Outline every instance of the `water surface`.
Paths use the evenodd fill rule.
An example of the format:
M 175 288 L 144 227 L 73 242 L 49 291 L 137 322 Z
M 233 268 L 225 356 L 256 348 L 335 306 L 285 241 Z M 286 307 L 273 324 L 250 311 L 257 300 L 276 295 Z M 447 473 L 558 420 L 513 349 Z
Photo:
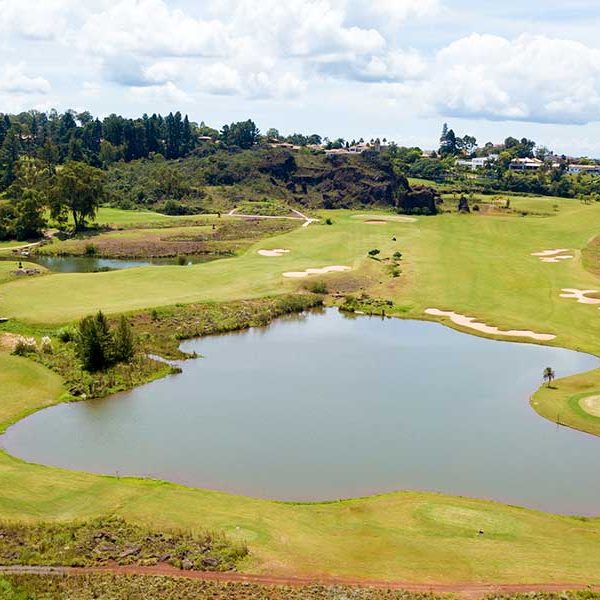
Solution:
M 20 261 L 37 264 L 53 272 L 68 273 L 82 272 L 86 273 L 110 270 L 117 270 L 150 266 L 179 265 L 177 257 L 159 258 L 135 259 L 105 258 L 89 256 L 54 256 L 32 255 L 23 257 L 5 256 L 0 257 L 0 261 L 7 261 L 14 262 L 16 266 Z M 222 257 L 210 255 L 196 255 L 194 256 L 186 256 L 186 264 L 194 264 L 206 262 Z
M 600 514 L 600 439 L 546 422 L 529 407 L 528 397 L 540 384 L 544 368 L 551 365 L 560 377 L 598 367 L 597 358 L 565 349 L 494 341 L 466 335 L 434 323 L 361 317 L 349 318 L 329 310 L 280 320 L 269 327 L 186 342 L 183 349 L 200 353 L 206 358 L 186 362 L 182 373 L 105 400 L 55 406 L 34 414 L 11 428 L 1 441 L 10 453 L 30 461 L 100 473 L 150 476 L 206 488 L 286 500 L 323 500 L 404 489 L 428 490 L 486 498 L 563 513 Z

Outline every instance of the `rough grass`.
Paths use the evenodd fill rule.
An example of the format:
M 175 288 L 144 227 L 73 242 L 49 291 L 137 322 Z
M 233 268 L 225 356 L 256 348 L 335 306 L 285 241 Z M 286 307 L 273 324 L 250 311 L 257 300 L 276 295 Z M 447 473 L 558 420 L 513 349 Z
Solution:
M 126 522 L 123 518 L 105 517 L 90 520 L 61 523 L 38 523 L 34 524 L 0 523 L 0 564 L 5 565 L 64 566 L 83 567 L 113 564 L 122 565 L 153 566 L 161 563 L 188 570 L 209 571 L 231 571 L 236 569 L 238 563 L 247 556 L 247 549 L 243 544 L 230 542 L 223 534 L 204 533 L 193 535 L 183 531 L 157 531 Z
M 126 598 L 130 600 L 174 600 L 191 599 L 246 600 L 432 600 L 445 597 L 440 595 L 415 593 L 396 590 L 357 588 L 317 585 L 300 587 L 261 585 L 246 583 L 229 583 L 213 581 L 199 581 L 161 577 L 135 576 L 116 576 L 108 574 L 94 574 L 90 575 L 66 576 L 6 575 L 4 579 L 12 588 L 14 593 L 22 592 L 35 595 L 36 599 L 43 600 L 66 598 L 73 600 L 113 600 L 117 598 Z M 6 600 L 21 600 L 20 596 L 10 597 Z M 4 600 L 1 594 L 2 587 L 0 587 L 0 599 Z

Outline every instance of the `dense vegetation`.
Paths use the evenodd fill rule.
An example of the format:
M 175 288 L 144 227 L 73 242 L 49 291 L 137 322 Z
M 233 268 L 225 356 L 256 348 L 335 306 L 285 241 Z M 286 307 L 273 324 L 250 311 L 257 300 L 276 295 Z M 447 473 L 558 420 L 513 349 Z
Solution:
M 81 522 L 24 524 L 0 523 L 0 565 L 87 566 L 100 566 L 108 564 L 150 566 L 162 563 L 186 570 L 217 571 L 234 571 L 237 565 L 248 553 L 246 546 L 233 543 L 223 535 L 206 533 L 195 535 L 181 531 L 155 531 L 127 522 L 120 518 L 110 517 Z

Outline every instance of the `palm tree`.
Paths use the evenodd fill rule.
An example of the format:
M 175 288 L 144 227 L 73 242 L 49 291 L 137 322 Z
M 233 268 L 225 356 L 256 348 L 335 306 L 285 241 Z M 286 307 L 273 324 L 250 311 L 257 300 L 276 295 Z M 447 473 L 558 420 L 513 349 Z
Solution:
M 554 370 L 550 367 L 546 367 L 544 370 L 543 374 L 543 378 L 545 382 L 547 382 L 548 386 L 549 388 L 551 383 L 555 378 L 555 374 Z

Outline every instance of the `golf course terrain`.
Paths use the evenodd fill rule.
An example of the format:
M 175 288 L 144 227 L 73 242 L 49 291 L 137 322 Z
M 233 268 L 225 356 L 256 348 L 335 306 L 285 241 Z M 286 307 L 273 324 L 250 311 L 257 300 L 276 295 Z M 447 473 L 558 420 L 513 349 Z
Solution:
M 61 377 L 30 358 L 12 355 L 7 340 L 17 334 L 56 338 L 57 330 L 101 309 L 109 317 L 195 303 L 220 303 L 317 292 L 327 305 L 344 305 L 356 311 L 440 322 L 464 332 L 504 340 L 549 344 L 600 356 L 600 306 L 560 296 L 565 289 L 600 291 L 600 281 L 581 254 L 598 232 L 600 203 L 584 204 L 572 199 L 511 196 L 511 210 L 405 217 L 383 210 L 312 210 L 313 223 L 281 219 L 281 231 L 271 225 L 255 237 L 242 235 L 232 256 L 202 264 L 147 267 L 97 273 L 43 273 L 15 278 L 5 263 L 0 262 L 0 316 L 9 320 L 0 327 L 0 431 L 36 410 L 71 398 Z M 0 517 L 12 521 L 66 521 L 111 515 L 154 527 L 222 531 L 234 541 L 247 542 L 250 552 L 239 567 L 243 572 L 290 576 L 335 576 L 413 582 L 495 582 L 600 584 L 600 518 L 590 518 L 553 515 L 485 500 L 409 491 L 322 503 L 286 503 L 194 489 L 160 481 L 94 475 L 29 464 L 0 451 Z M 600 436 L 600 416 L 580 399 L 600 395 L 600 370 L 550 382 L 532 396 L 532 408 L 548 420 Z M 205 224 L 196 219 L 102 208 L 97 221 L 125 229 L 98 235 L 121 237 L 145 227 L 159 238 L 172 224 L 178 237 L 210 234 L 215 219 L 238 223 L 236 216 L 211 217 Z M 545 256 L 569 256 L 556 262 L 542 261 Z

